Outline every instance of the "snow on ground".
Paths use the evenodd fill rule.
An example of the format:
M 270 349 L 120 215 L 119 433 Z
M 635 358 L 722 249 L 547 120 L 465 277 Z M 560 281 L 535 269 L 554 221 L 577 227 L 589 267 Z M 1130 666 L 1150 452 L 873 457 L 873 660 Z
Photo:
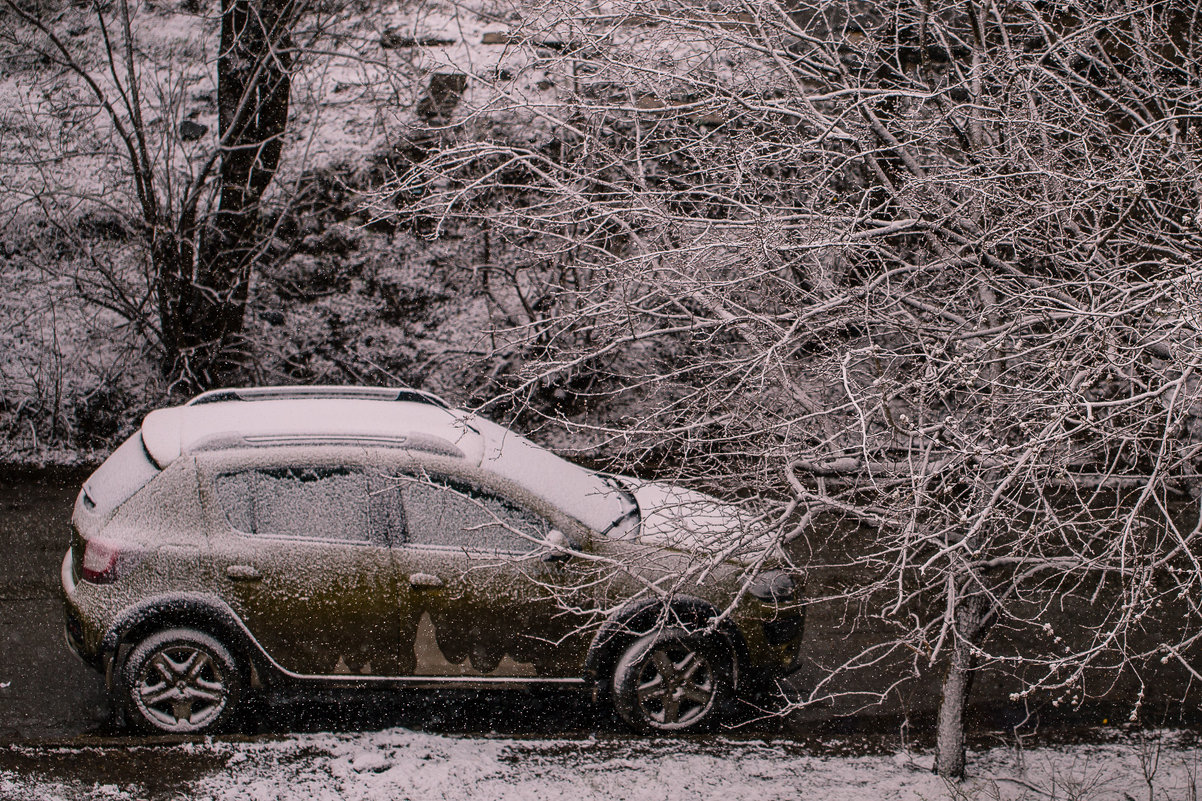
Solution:
M 952 787 L 930 773 L 930 755 L 900 752 L 892 755 L 840 756 L 817 754 L 788 741 L 591 739 L 579 740 L 527 740 L 444 736 L 394 729 L 374 733 L 301 735 L 281 740 L 234 743 L 218 741 L 142 747 L 177 751 L 180 763 L 199 758 L 218 765 L 172 788 L 149 793 L 138 783 L 94 783 L 26 771 L 0 770 L 0 801 L 168 799 L 279 801 L 400 801 L 407 799 L 465 799 L 531 801 L 571 799 L 770 801 L 777 799 L 818 799 L 824 801 L 971 799 L 1196 799 L 1197 753 L 1172 734 L 1100 744 L 1032 748 L 1021 752 L 1001 747 L 969 754 L 972 779 Z M 97 749 L 26 749 L 47 757 Z

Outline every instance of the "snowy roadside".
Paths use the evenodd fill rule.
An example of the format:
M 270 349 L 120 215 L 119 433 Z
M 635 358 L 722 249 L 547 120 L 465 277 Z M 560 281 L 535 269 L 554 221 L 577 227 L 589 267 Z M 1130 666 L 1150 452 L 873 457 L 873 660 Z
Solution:
M 1130 739 L 1098 744 L 1031 748 L 1019 754 L 1014 748 L 995 748 L 970 754 L 971 779 L 953 789 L 930 773 L 928 754 L 841 756 L 808 754 L 795 743 L 708 738 L 704 740 L 529 740 L 443 736 L 395 729 L 373 733 L 301 735 L 278 741 L 192 743 L 134 748 L 18 748 L 36 767 L 0 769 L 0 801 L 149 801 L 251 799 L 255 801 L 393 801 L 440 798 L 527 801 L 584 799 L 767 801 L 808 797 L 824 801 L 974 799 L 1086 798 L 1096 801 L 1133 798 L 1196 799 L 1197 751 L 1178 735 L 1161 733 L 1151 740 Z M 72 757 L 105 760 L 107 751 L 127 751 L 152 748 L 169 764 L 204 761 L 209 768 L 172 786 L 149 790 L 138 780 L 98 782 L 68 775 Z M 42 767 L 55 761 L 60 769 Z

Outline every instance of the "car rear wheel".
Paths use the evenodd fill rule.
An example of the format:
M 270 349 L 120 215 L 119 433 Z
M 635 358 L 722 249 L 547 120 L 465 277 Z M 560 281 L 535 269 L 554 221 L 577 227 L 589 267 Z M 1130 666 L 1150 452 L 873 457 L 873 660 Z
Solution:
M 646 732 L 678 732 L 702 729 L 714 722 L 730 698 L 733 661 L 728 647 L 719 639 L 711 635 L 689 632 L 679 628 L 669 628 L 646 634 L 629 646 L 617 663 L 613 677 L 613 703 L 618 715 L 634 729 Z
M 234 659 L 228 649 L 209 635 L 192 629 L 181 628 L 162 631 L 148 637 L 131 651 L 123 666 L 121 676 L 130 723 L 142 730 L 178 734 L 211 732 L 225 725 L 231 717 L 241 693 L 242 681 Z

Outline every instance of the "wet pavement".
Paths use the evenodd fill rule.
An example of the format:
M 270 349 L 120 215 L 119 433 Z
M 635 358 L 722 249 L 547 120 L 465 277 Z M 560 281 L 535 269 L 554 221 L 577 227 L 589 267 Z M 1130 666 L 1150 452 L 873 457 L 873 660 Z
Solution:
M 114 726 L 100 676 L 74 657 L 64 642 L 58 571 L 67 545 L 69 512 L 83 475 L 69 470 L 26 474 L 0 472 L 0 694 L 0 772 L 101 788 L 135 780 L 141 789 L 134 797 L 175 799 L 199 778 L 221 772 L 237 754 L 221 744 L 288 742 L 307 732 L 371 732 L 398 728 L 434 734 L 484 739 L 499 737 L 534 742 L 588 743 L 634 756 L 658 742 L 628 735 L 607 711 L 594 708 L 587 695 L 561 691 L 450 692 L 412 691 L 363 691 L 334 694 L 284 693 L 262 700 L 247 712 L 237 735 L 217 739 L 138 736 Z M 742 743 L 768 741 L 791 752 L 836 756 L 892 753 L 902 746 L 928 747 L 937 691 L 937 670 L 908 687 L 904 713 L 894 706 L 871 715 L 835 716 L 825 708 L 786 718 L 765 716 L 747 708 L 739 728 L 687 739 L 690 754 L 727 749 L 732 738 Z M 1038 730 L 1041 741 L 1097 741 L 1099 724 L 1124 718 L 1130 707 L 1120 698 L 1109 704 L 1096 704 L 1071 720 L 1034 717 L 1004 700 L 1010 687 L 984 675 L 977 685 L 973 741 L 983 748 L 1016 743 L 1015 726 Z M 806 635 L 809 657 L 829 663 L 873 634 L 863 629 L 850 636 L 838 609 L 812 608 Z M 9 800 L 0 781 L 0 801 Z
M 68 526 L 71 508 L 83 475 L 72 471 L 0 474 L 0 704 L 0 742 L 72 737 L 102 727 L 108 715 L 102 679 L 70 652 L 64 640 L 62 604 L 59 598 L 59 567 L 69 542 Z

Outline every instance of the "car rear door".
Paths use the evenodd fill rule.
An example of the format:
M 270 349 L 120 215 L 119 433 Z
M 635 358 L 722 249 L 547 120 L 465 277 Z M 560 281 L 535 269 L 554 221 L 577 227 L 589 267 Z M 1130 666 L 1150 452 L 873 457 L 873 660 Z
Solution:
M 202 473 L 211 524 L 212 581 L 218 594 L 232 607 L 270 657 L 289 672 L 307 676 L 397 676 L 412 668 L 398 657 L 399 607 L 389 549 L 382 522 L 370 503 L 369 473 L 364 466 L 337 454 L 308 451 L 297 453 L 286 450 L 267 457 L 236 460 L 202 459 Z

